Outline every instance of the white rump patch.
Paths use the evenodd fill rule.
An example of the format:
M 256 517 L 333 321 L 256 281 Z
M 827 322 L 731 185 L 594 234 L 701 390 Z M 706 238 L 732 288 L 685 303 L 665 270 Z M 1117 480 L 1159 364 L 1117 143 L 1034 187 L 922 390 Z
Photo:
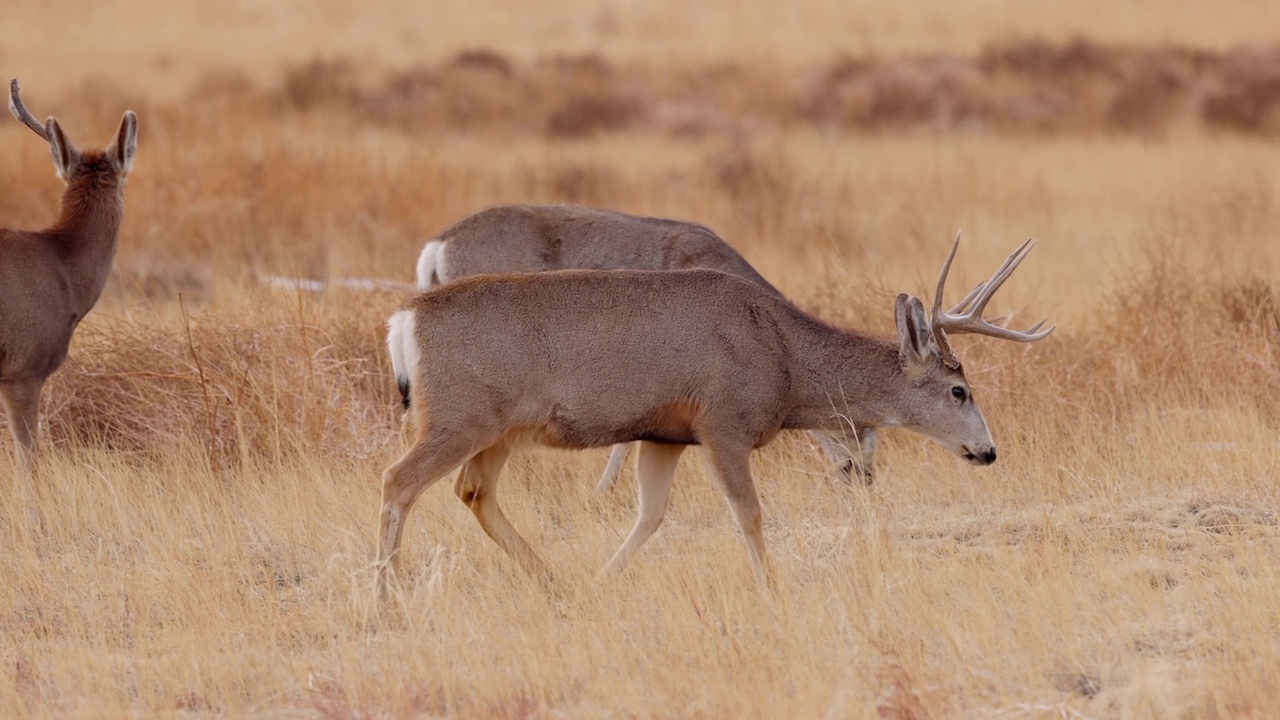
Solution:
M 420 360 L 420 353 L 415 336 L 415 316 L 412 310 L 400 310 L 392 315 L 388 322 L 387 346 L 397 382 L 402 388 L 407 388 L 417 373 Z
M 419 289 L 423 291 L 430 290 L 447 282 L 444 259 L 445 240 L 431 240 L 426 243 L 418 259 L 416 270 L 417 281 Z

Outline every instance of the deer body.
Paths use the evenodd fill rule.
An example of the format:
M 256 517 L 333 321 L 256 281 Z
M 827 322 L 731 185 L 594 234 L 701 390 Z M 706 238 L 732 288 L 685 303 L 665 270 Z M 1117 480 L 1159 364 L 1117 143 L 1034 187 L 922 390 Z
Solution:
M 881 425 L 892 419 L 880 399 L 889 392 L 897 350 L 890 342 L 831 327 L 724 272 L 701 270 L 672 273 L 633 271 L 560 271 L 545 275 L 518 274 L 465 280 L 417 297 L 412 304 L 414 341 L 420 359 L 413 383 L 430 426 L 448 424 L 447 413 L 484 424 L 468 426 L 471 434 L 522 433 L 542 444 L 569 449 L 586 449 L 633 441 L 696 444 L 710 427 L 754 449 L 766 444 L 782 429 L 838 428 L 843 416 Z M 440 401 L 466 387 L 467 403 L 445 407 Z M 703 303 L 699 313 L 688 313 L 688 303 L 695 298 Z M 475 406 L 485 408 L 484 418 L 477 417 Z M 459 342 L 439 342 L 444 337 L 459 337 Z
M 722 271 L 756 284 L 780 299 L 783 295 L 758 273 L 740 254 L 707 227 L 690 222 L 632 215 L 603 209 L 568 205 L 506 205 L 487 208 L 462 219 L 426 243 L 417 263 L 418 286 L 425 291 L 459 279 L 482 274 L 542 272 L 569 269 L 617 270 L 677 270 L 702 268 Z M 817 441 L 846 478 L 856 475 L 869 484 L 873 476 L 876 437 L 873 426 L 845 426 L 814 434 Z M 607 490 L 618 478 L 628 445 L 617 444 L 597 486 Z
M 547 578 L 545 567 L 504 516 L 496 500 L 497 478 L 510 451 L 529 442 L 576 450 L 641 440 L 638 462 L 639 515 L 631 533 L 604 570 L 618 572 L 662 522 L 676 463 L 685 445 L 700 444 L 744 534 L 755 570 L 767 577 L 760 505 L 749 470 L 748 455 L 786 429 L 833 430 L 848 422 L 868 427 L 902 426 L 920 431 L 975 465 L 995 462 L 995 446 L 943 331 L 977 332 L 1026 341 L 1039 339 L 1051 331 L 1018 333 L 986 324 L 979 316 L 990 297 L 1025 254 L 1029 242 L 991 280 L 975 289 L 949 315 L 935 306 L 932 324 L 917 297 L 897 296 L 897 341 L 834 328 L 810 316 L 761 286 L 718 271 L 575 271 L 481 276 L 462 280 L 417 297 L 390 319 L 388 340 L 397 375 L 408 378 L 416 439 L 405 455 L 384 473 L 378 556 L 383 590 L 398 552 L 406 515 L 422 491 L 461 464 L 454 491 L 472 509 L 484 531 L 534 576 Z
M 53 117 L 43 127 L 34 121 L 22 106 L 16 80 L 11 83 L 10 107 L 14 116 L 49 141 L 58 174 L 67 184 L 57 222 L 46 230 L 37 232 L 0 229 L 0 394 L 16 444 L 21 467 L 30 472 L 37 448 L 38 403 L 45 380 L 64 363 L 73 331 L 99 299 L 111 270 L 124 211 L 123 191 L 136 149 L 136 116 L 127 111 L 115 139 L 105 151 L 80 151 L 69 141 Z
M 689 222 L 631 215 L 610 210 L 570 205 L 509 205 L 486 208 L 461 220 L 427 243 L 418 260 L 417 275 L 419 287 L 424 290 L 464 277 L 481 274 L 548 271 L 565 269 L 630 270 L 673 270 L 703 268 L 721 270 L 763 286 L 776 295 L 782 296 L 735 250 L 707 227 Z

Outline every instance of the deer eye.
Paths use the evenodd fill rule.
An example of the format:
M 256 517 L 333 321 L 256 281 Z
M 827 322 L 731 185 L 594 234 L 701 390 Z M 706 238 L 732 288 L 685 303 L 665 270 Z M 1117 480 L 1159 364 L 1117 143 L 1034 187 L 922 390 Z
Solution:
M 968 396 L 967 392 L 965 388 L 959 385 L 951 387 L 951 393 L 953 397 L 962 402 L 966 400 Z

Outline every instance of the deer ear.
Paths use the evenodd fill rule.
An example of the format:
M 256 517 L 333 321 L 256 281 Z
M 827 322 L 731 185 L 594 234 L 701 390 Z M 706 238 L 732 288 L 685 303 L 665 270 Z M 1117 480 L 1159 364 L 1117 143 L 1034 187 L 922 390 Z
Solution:
M 131 172 L 134 158 L 137 148 L 137 121 L 136 114 L 131 111 L 126 111 L 123 117 L 115 139 L 106 151 L 106 155 L 123 175 Z
M 905 370 L 920 368 L 929 362 L 935 351 L 930 343 L 930 326 L 922 303 L 917 297 L 899 293 L 895 305 L 895 314 L 900 350 L 900 357 Z
M 65 181 L 69 181 L 81 160 L 81 153 L 76 147 L 66 136 L 55 118 L 51 116 L 46 120 L 46 127 L 52 156 L 58 176 Z

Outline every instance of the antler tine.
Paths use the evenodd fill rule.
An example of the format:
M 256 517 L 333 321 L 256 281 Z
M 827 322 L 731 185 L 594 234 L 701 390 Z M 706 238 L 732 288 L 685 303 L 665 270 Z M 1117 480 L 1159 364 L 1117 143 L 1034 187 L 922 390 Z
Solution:
M 955 314 L 962 313 L 985 288 L 987 282 L 983 282 L 974 287 L 963 299 L 949 310 L 947 314 Z
M 18 79 L 12 78 L 10 85 L 9 109 L 14 118 L 21 122 L 46 141 L 50 140 L 48 133 L 44 125 L 38 122 L 26 108 L 21 99 Z
M 941 299 L 943 295 L 945 283 L 953 260 L 957 251 L 962 232 L 958 230 L 949 254 L 941 270 L 938 280 L 933 302 L 932 313 L 935 316 L 941 313 Z M 966 296 L 966 301 L 970 299 Z M 974 295 L 971 291 L 970 295 Z M 962 305 L 966 302 L 962 301 Z
M 1042 339 L 1052 333 L 1056 327 L 1056 324 L 1037 332 L 1037 330 L 1047 322 L 1047 318 L 1041 321 L 1024 331 L 1016 331 L 1011 329 L 993 325 L 979 318 L 971 327 L 950 327 L 946 328 L 949 332 L 979 334 L 991 337 L 1019 342 L 1032 342 Z
M 1048 319 L 1042 321 L 1021 332 L 996 325 L 983 318 L 982 314 L 990 299 L 1020 264 L 1034 246 L 1035 242 L 1031 237 L 1010 254 L 989 280 L 977 286 L 957 305 L 948 313 L 941 313 L 939 301 L 935 298 L 933 321 L 933 330 L 940 346 L 944 346 L 947 332 L 980 334 L 1020 342 L 1032 342 L 1046 337 L 1055 329 L 1056 324 L 1041 331 Z M 944 276 L 952 261 L 950 256 L 944 268 Z M 956 252 L 953 244 L 952 255 Z
M 974 314 L 980 317 L 988 302 L 994 294 L 1020 264 L 1036 243 L 1034 238 L 1030 238 L 1008 256 L 1004 262 L 988 281 L 983 284 L 983 292 L 974 300 L 972 310 Z

